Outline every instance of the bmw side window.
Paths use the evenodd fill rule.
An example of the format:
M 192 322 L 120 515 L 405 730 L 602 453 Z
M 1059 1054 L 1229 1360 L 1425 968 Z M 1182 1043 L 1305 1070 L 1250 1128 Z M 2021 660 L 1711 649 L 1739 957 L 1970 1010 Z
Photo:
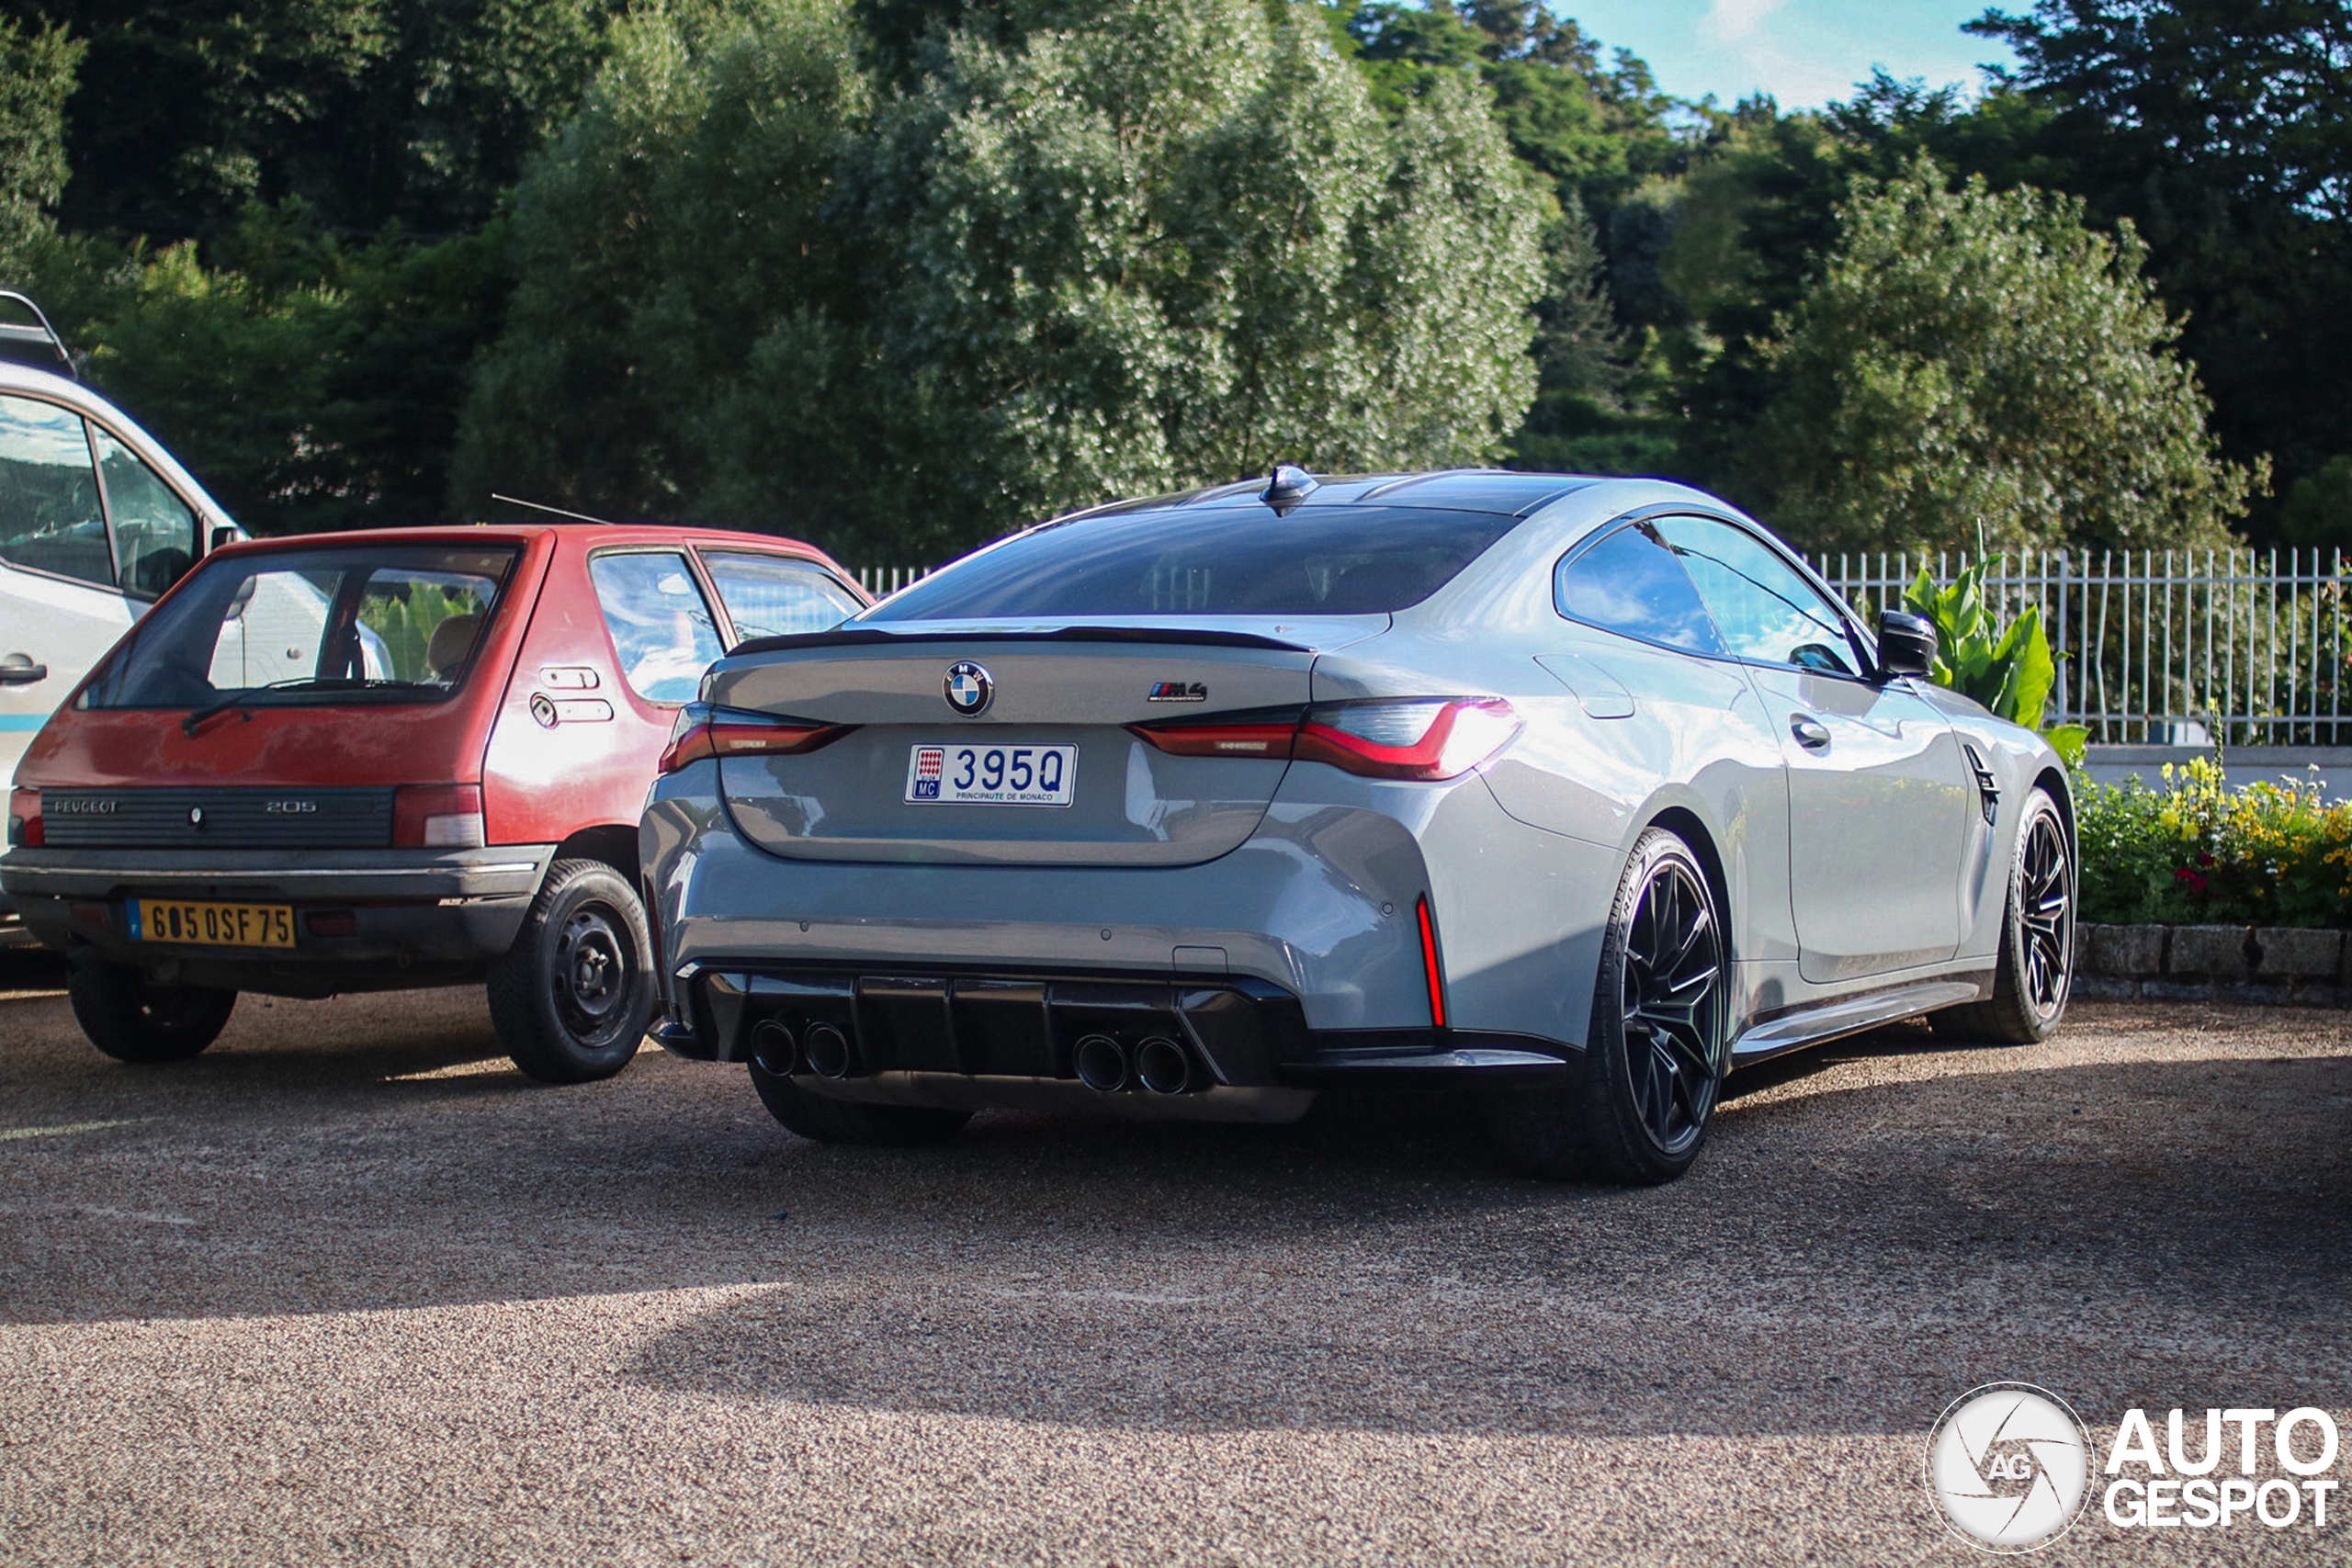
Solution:
M 1754 536 L 1722 521 L 1697 517 L 1671 517 L 1657 520 L 1660 536 L 1675 550 L 1698 590 L 1728 650 L 1736 658 L 1763 664 L 1791 666 L 1850 676 L 1858 673 L 1860 660 L 1843 616 L 1793 568 Z
M 740 640 L 831 629 L 863 606 L 834 577 L 810 563 L 753 552 L 702 550 L 702 559 Z
M 1679 555 L 1651 523 L 1640 523 L 1618 530 L 1564 561 L 1555 579 L 1555 605 L 1564 615 L 1593 626 L 1695 653 L 1722 655 L 1724 645 Z
M 34 399 L 0 395 L 0 560 L 111 589 L 116 581 L 103 510 L 84 421 L 76 413 Z
M 715 620 L 683 554 L 664 550 L 603 554 L 591 558 L 590 572 L 602 612 L 616 648 L 623 677 L 640 699 L 659 703 L 684 703 L 695 697 L 703 673 L 722 653 Z
M 130 592 L 151 597 L 159 595 L 193 565 L 198 544 L 196 514 L 153 469 L 107 432 L 93 424 L 91 432 L 113 528 L 122 586 Z

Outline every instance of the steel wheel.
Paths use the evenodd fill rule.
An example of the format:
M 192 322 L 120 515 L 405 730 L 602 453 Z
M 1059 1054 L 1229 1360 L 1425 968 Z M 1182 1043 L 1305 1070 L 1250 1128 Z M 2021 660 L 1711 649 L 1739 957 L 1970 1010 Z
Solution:
M 2056 816 L 2045 813 L 2032 818 L 2021 859 L 2018 890 L 2018 917 L 2022 925 L 2025 995 L 2038 1015 L 2046 1017 L 2057 1011 L 2065 1000 L 2073 930 L 2070 867 L 2064 836 Z
M 566 1025 L 584 1043 L 601 1043 L 616 1020 L 627 1014 L 629 997 L 629 946 L 617 929 L 617 914 L 599 904 L 590 904 L 574 911 L 560 931 L 553 956 L 553 988 L 557 1008 Z
M 1711 898 L 1688 861 L 1677 856 L 1658 863 L 1643 889 L 1628 935 L 1622 974 L 1622 1006 L 1626 1058 L 1634 1110 L 1659 1151 L 1672 1156 L 1692 1145 L 1703 1133 L 1716 1095 L 1715 1052 L 1721 1037 L 1724 949 Z

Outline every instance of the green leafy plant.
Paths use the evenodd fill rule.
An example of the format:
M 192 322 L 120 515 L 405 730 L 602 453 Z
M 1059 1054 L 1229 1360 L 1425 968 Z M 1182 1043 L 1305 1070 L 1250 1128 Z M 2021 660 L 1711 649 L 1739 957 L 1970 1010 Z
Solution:
M 2004 627 L 1982 590 L 1984 575 L 2002 557 L 1980 558 L 1962 570 L 1950 585 L 1939 585 L 1925 569 L 1905 592 L 1905 609 L 1931 622 L 1938 633 L 1939 653 L 1931 679 L 1979 703 L 1996 716 L 2044 734 L 2072 768 L 2082 764 L 2088 731 L 2083 725 L 2043 726 L 2048 698 L 2055 682 L 2056 663 L 2037 605 L 2029 605 Z

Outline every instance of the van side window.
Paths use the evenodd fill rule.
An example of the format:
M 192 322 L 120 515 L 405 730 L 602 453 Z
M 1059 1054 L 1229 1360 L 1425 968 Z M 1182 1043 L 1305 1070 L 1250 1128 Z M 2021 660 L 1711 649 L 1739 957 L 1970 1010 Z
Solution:
M 743 639 L 828 630 L 862 607 L 856 598 L 829 573 L 811 563 L 759 552 L 702 550 L 703 560 L 739 637 Z
M 122 585 L 130 593 L 158 596 L 193 565 L 198 547 L 196 514 L 153 469 L 108 433 L 94 424 L 90 429 L 111 517 Z
M 91 454 L 82 418 L 76 413 L 34 399 L 0 395 L 0 560 L 112 589 L 115 576 Z
M 695 698 L 703 673 L 722 653 L 713 615 L 683 555 L 673 550 L 605 553 L 591 558 L 590 572 L 602 612 L 616 648 L 623 677 L 640 698 L 650 702 L 684 703 Z

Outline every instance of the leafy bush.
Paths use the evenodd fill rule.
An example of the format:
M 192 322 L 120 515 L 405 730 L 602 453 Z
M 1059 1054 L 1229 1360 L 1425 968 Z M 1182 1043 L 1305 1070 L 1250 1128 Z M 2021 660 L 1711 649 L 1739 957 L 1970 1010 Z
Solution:
M 2080 915 L 2087 921 L 2114 923 L 2210 923 L 2319 927 L 2352 926 L 2352 801 L 2328 801 L 2316 783 L 2260 781 L 2232 790 L 2218 760 L 2198 759 L 2180 768 L 2165 765 L 2160 789 L 2132 778 L 2114 786 L 2078 781 L 2076 801 L 2081 859 Z
M 2004 628 L 1983 594 L 1983 578 L 2002 558 L 1994 555 L 1964 568 L 1950 586 L 1939 586 L 1926 569 L 1905 592 L 1904 609 L 1930 622 L 1938 633 L 1938 657 L 1930 679 L 1973 700 L 1996 716 L 2043 734 L 2071 767 L 2081 765 L 2088 736 L 2087 728 L 2075 724 L 2043 727 L 2047 700 L 2055 680 L 2056 664 L 2037 605 L 2029 605 Z M 1867 605 L 1858 607 L 1868 620 Z

